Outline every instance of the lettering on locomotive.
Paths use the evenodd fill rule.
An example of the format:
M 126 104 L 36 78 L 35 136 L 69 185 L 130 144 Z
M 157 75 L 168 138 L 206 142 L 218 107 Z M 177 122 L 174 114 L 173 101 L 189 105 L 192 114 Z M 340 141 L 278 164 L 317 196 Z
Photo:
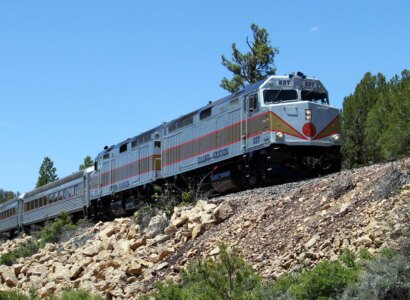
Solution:
M 129 180 L 127 180 L 118 184 L 115 184 L 111 185 L 110 190 L 111 191 L 113 192 L 118 190 L 122 190 L 129 187 L 130 185 Z
M 202 164 L 207 162 L 213 160 L 223 157 L 228 156 L 229 154 L 229 149 L 227 148 L 222 148 L 224 149 L 217 150 L 212 153 L 212 155 L 210 154 L 206 154 L 202 156 L 198 157 L 198 161 L 197 162 L 198 164 Z

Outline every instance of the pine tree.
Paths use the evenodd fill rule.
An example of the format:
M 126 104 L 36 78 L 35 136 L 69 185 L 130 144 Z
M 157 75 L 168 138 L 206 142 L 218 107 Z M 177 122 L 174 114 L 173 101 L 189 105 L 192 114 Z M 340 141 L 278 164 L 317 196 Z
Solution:
M 386 160 L 395 159 L 410 154 L 410 73 L 408 70 L 404 70 L 401 75 L 401 79 L 399 76 L 395 76 L 390 82 L 390 92 L 389 97 L 386 97 L 386 107 L 388 104 L 390 111 L 384 114 L 383 115 L 386 121 L 384 128 L 380 137 L 379 142 L 381 149 L 381 154 Z
M 79 167 L 79 171 L 83 170 L 94 165 L 94 161 L 93 160 L 90 156 L 86 156 L 84 159 L 83 165 L 82 163 Z
M 343 132 L 343 143 L 342 150 L 344 157 L 344 166 L 351 167 L 388 160 L 395 159 L 410 154 L 410 71 L 404 70 L 400 76 L 394 76 L 388 83 L 382 74 L 373 75 L 366 73 L 364 77 L 357 86 L 353 94 L 345 98 L 343 105 L 344 108 L 342 116 Z
M 11 191 L 7 191 L 2 189 L 0 189 L 0 203 L 2 203 L 14 198 L 15 197 L 19 195 L 19 192 L 15 193 Z
M 232 93 L 239 91 L 247 85 L 245 84 L 251 84 L 261 80 L 270 75 L 274 75 L 276 73 L 276 69 L 274 66 L 274 61 L 275 55 L 279 53 L 278 49 L 270 46 L 269 35 L 265 28 L 259 28 L 256 24 L 252 24 L 251 28 L 253 35 L 253 41 L 250 41 L 247 37 L 246 42 L 250 51 L 244 54 L 239 51 L 235 43 L 232 44 L 232 60 L 229 60 L 222 54 L 222 65 L 226 67 L 233 75 L 232 81 L 226 78 L 222 79 L 220 86 L 224 89 Z
M 365 142 L 366 136 L 366 125 L 368 114 L 374 105 L 378 102 L 380 95 L 380 88 L 385 85 L 385 77 L 380 73 L 375 76 L 370 73 L 366 73 L 361 81 L 357 86 L 354 93 L 344 99 L 342 119 L 343 141 L 342 150 L 345 166 L 350 167 L 362 165 L 369 161 L 369 144 Z
M 40 187 L 54 181 L 58 180 L 58 176 L 56 174 L 56 169 L 53 162 L 49 157 L 45 157 L 39 171 L 39 175 L 38 180 L 36 186 L 36 188 Z

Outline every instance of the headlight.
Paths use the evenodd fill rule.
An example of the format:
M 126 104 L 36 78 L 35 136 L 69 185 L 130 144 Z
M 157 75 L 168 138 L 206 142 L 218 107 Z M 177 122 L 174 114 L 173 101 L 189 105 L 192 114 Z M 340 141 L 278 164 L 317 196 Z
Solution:
M 282 139 L 284 136 L 285 135 L 281 132 L 277 132 L 276 135 L 276 139 Z
M 339 134 L 333 134 L 332 136 L 332 140 L 335 142 L 339 142 L 341 139 L 341 135 Z
M 311 120 L 312 118 L 312 113 L 311 109 L 305 109 L 305 119 L 307 120 Z

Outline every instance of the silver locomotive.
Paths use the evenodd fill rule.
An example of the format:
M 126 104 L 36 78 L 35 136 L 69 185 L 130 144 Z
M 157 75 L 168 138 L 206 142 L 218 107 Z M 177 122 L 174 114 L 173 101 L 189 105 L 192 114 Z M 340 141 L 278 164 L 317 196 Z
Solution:
M 99 219 L 123 215 L 133 211 L 142 200 L 151 200 L 155 187 L 164 190 L 183 191 L 203 183 L 220 194 L 239 189 L 270 184 L 286 180 L 293 180 L 340 170 L 341 164 L 340 148 L 341 144 L 339 110 L 329 105 L 328 93 L 321 81 L 298 72 L 287 76 L 271 76 L 239 91 L 171 121 L 110 147 L 106 147 L 95 159 L 95 167 L 72 175 L 30 192 L 0 206 L 0 232 L 20 228 L 55 217 L 63 211 L 74 213 L 80 212 Z

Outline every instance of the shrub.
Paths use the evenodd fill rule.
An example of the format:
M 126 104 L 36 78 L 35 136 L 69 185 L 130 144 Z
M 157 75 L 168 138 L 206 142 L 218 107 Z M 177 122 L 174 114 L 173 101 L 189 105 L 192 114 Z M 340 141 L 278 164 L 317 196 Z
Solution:
M 67 290 L 69 291 L 64 291 L 60 299 L 61 300 L 103 300 L 103 298 L 101 296 L 92 294 L 90 292 L 83 290 Z
M 84 290 L 68 290 L 63 292 L 62 296 L 60 297 L 49 296 L 47 299 L 52 300 L 103 300 L 102 296 L 92 294 Z M 6 292 L 0 291 L 0 300 L 33 300 L 40 299 L 36 295 L 36 290 L 30 291 L 30 296 L 27 296 L 18 291 L 8 291 Z
M 39 242 L 31 239 L 27 241 L 20 244 L 18 248 L 11 252 L 3 254 L 0 258 L 0 264 L 4 264 L 10 266 L 15 263 L 18 258 L 23 257 L 27 257 L 37 253 L 39 249 L 44 247 L 46 243 L 52 243 L 57 242 L 61 240 L 62 236 L 67 234 L 67 232 L 72 232 L 75 230 L 76 226 L 72 224 L 70 216 L 67 214 L 62 214 L 58 219 L 43 228 L 38 234 Z
M 215 260 L 209 259 L 205 260 L 201 260 L 188 266 L 186 270 L 181 273 L 181 283 L 176 283 L 172 280 L 157 284 L 158 292 L 153 295 L 154 299 L 160 300 L 187 299 L 212 299 L 216 300 L 221 299 L 255 299 L 258 289 L 260 288 L 261 278 L 255 274 L 252 268 L 239 254 L 238 249 L 233 249 L 230 253 L 225 245 L 221 245 L 221 251 L 219 259 Z
M 46 243 L 53 243 L 61 241 L 63 236 L 68 234 L 70 232 L 74 232 L 77 226 L 72 223 L 71 218 L 67 213 L 62 213 L 59 218 L 50 224 L 45 226 L 40 232 L 40 247 L 44 247 Z
M 360 276 L 357 284 L 350 285 L 343 295 L 343 299 L 373 299 L 378 300 L 397 299 L 399 300 L 410 299 L 410 261 L 405 256 L 398 254 L 394 254 L 391 252 L 387 252 L 379 258 L 371 260 L 367 263 L 364 270 Z
M 17 291 L 0 291 L 0 300 L 29 300 L 29 298 L 25 295 Z
M 155 216 L 156 212 L 156 209 L 150 205 L 147 204 L 138 209 L 135 213 L 134 216 L 135 223 L 139 225 L 141 229 L 143 229 L 147 227 L 151 219 Z
M 0 265 L 5 264 L 3 265 L 8 265 L 10 266 L 14 264 L 18 258 L 23 257 L 27 257 L 32 255 L 38 252 L 39 246 L 39 244 L 33 240 L 30 239 L 25 242 L 20 244 L 18 248 L 11 252 L 3 254 L 0 258 Z
M 295 296 L 296 299 L 323 299 L 334 298 L 342 294 L 345 288 L 351 283 L 357 281 L 358 273 L 358 269 L 343 266 L 339 261 L 335 262 L 323 261 L 310 271 L 307 271 L 298 276 L 297 283 L 290 287 L 291 294 Z
M 346 287 L 358 280 L 361 265 L 356 262 L 357 258 L 351 251 L 345 250 L 339 260 L 334 262 L 323 261 L 310 270 L 307 270 L 302 273 L 293 275 L 283 275 L 278 280 L 263 287 L 260 294 L 260 299 L 329 299 L 333 299 L 341 296 Z
M 181 199 L 182 197 L 182 202 L 188 203 L 192 203 L 194 200 L 194 191 L 191 189 L 190 189 L 187 191 L 182 192 Z

